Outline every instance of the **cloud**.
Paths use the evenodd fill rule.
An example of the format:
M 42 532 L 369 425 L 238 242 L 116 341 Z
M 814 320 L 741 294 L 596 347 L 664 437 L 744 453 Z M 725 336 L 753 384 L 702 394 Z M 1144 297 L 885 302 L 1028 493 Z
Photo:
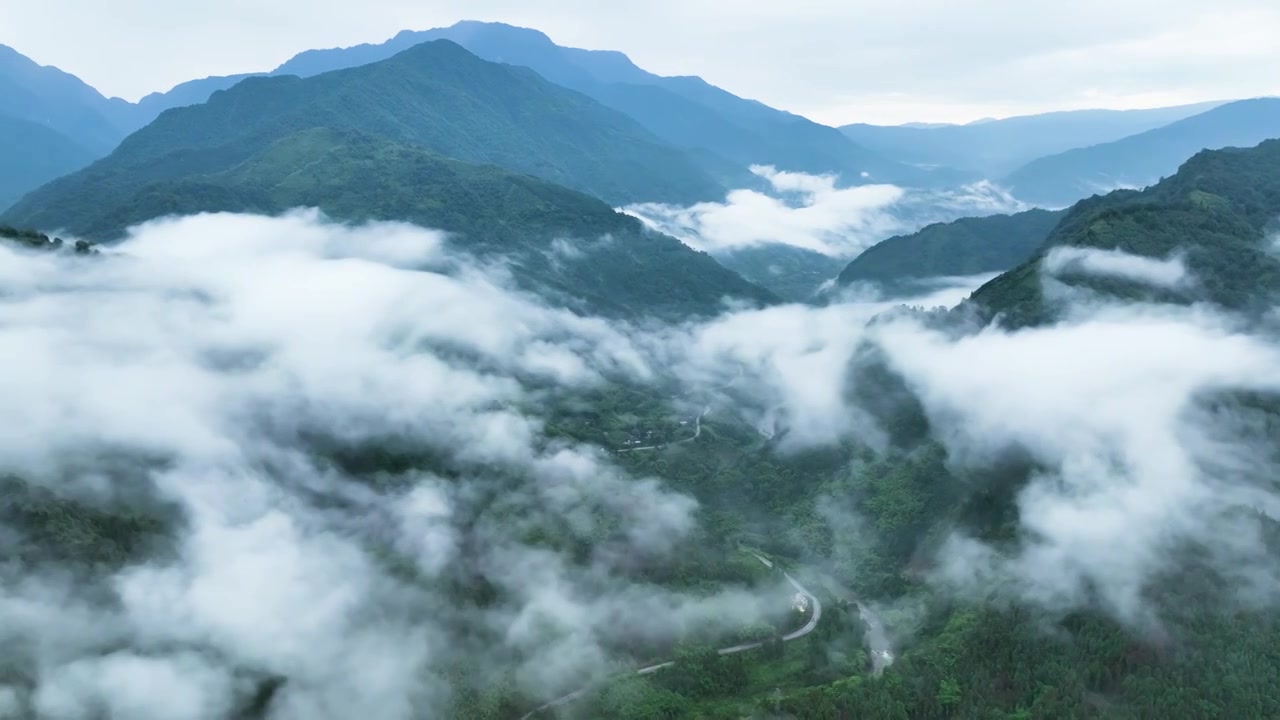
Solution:
M 564 397 L 609 383 L 647 383 L 656 373 L 644 339 L 632 328 L 550 307 L 510 286 L 505 275 L 453 252 L 442 234 L 398 224 L 338 226 L 309 211 L 276 218 L 220 214 L 154 221 L 134 229 L 123 243 L 90 258 L 0 248 L 0 351 L 13 358 L 0 375 L 0 390 L 13 421 L 0 430 L 0 476 L 19 478 L 28 492 L 101 509 L 138 511 L 160 523 L 123 565 L 78 566 L 58 557 L 57 528 L 36 529 L 20 517 L 0 524 L 0 544 L 14 560 L 0 566 L 0 640 L 24 670 L 0 700 L 51 717 L 215 718 L 242 711 L 273 681 L 270 718 L 418 717 L 445 708 L 470 684 L 485 687 L 510 672 L 521 695 L 541 699 L 610 670 L 635 642 L 668 643 L 692 626 L 708 632 L 757 619 L 770 610 L 758 596 L 739 587 L 693 597 L 636 578 L 635 568 L 664 563 L 695 541 L 697 502 L 652 478 L 630 477 L 600 449 L 549 437 L 543 425 Z M 131 543 L 129 529 L 100 529 L 114 542 Z
M 959 533 L 945 549 L 936 575 L 942 583 L 986 594 L 1001 587 L 1019 597 L 1056 610 L 1088 607 L 1096 602 L 1131 623 L 1152 621 L 1145 594 L 1162 573 L 1174 569 L 1187 546 L 1206 548 L 1237 593 L 1255 590 L 1258 582 L 1274 591 L 1277 568 L 1265 556 L 1256 525 L 1245 511 L 1255 509 L 1280 519 L 1280 496 L 1266 479 L 1272 461 L 1247 434 L 1222 433 L 1224 420 L 1241 421 L 1250 412 L 1229 401 L 1233 392 L 1280 392 L 1280 350 L 1270 338 L 1249 333 L 1237 322 L 1206 310 L 1137 305 L 1108 307 L 1059 325 L 1010 333 L 993 328 L 957 339 L 909 322 L 877 326 L 875 339 L 924 405 L 936 432 L 958 468 L 980 474 L 1011 450 L 1026 452 L 1041 469 L 1017 495 L 1021 548 L 1009 553 Z M 1254 576 L 1245 579 L 1239 568 L 1250 568 Z
M 880 240 L 930 224 L 966 216 L 1023 210 L 1023 206 L 1005 191 L 986 181 L 950 190 L 909 190 L 883 183 L 840 188 L 838 176 L 779 171 L 771 166 L 752 166 L 752 172 L 769 182 L 774 194 L 748 189 L 733 190 L 723 202 L 707 202 L 684 207 L 653 203 L 635 204 L 622 209 L 654 228 L 678 238 L 694 249 L 714 253 L 767 244 L 785 244 L 832 256 L 852 258 Z
M 1193 281 L 1180 254 L 1161 260 L 1132 254 L 1119 250 L 1101 250 L 1093 248 L 1067 247 L 1056 247 L 1047 254 L 1041 264 L 1045 272 L 1054 276 L 1076 273 L 1127 280 L 1171 290 L 1183 289 Z
M 699 325 L 687 327 L 666 340 L 675 359 L 668 363 L 689 387 L 721 387 L 734 394 L 730 404 L 738 410 L 753 413 L 752 422 L 765 434 L 780 437 L 784 448 L 804 448 L 837 443 L 857 433 L 872 438 L 880 431 L 848 397 L 848 376 L 851 363 L 868 338 L 867 325 L 871 319 L 904 305 L 928 308 L 953 307 L 991 277 L 938 278 L 935 286 L 919 297 L 887 301 L 877 297 L 845 296 L 824 307 L 792 305 L 732 313 Z
M 945 544 L 933 577 L 941 586 L 966 592 L 998 591 L 1057 610 L 1100 604 L 1133 623 L 1150 617 L 1143 594 L 1188 544 L 1201 546 L 1235 592 L 1264 598 L 1279 577 L 1263 557 L 1257 525 L 1242 507 L 1280 517 L 1262 420 L 1232 398 L 1235 391 L 1280 392 L 1280 347 L 1244 320 L 1197 307 L 1092 304 L 1059 325 L 1016 332 L 951 327 L 876 298 L 845 296 L 823 307 L 793 305 L 726 313 L 708 321 L 642 328 L 569 313 L 516 290 L 498 268 L 477 266 L 438 233 L 398 224 L 343 226 L 302 211 L 277 218 L 219 214 L 158 221 L 136 228 L 122 245 L 91 258 L 0 249 L 0 354 L 14 359 L 0 375 L 0 392 L 14 421 L 0 428 L 0 473 L 66 501 L 160 515 L 163 544 L 142 543 L 129 563 L 82 569 L 59 560 L 57 543 L 17 522 L 0 524 L 0 547 L 16 559 L 0 566 L 0 643 L 18 653 L 25 672 L 0 691 L 0 703 L 52 717 L 222 717 L 241 710 L 275 682 L 271 718 L 418 717 L 475 689 L 508 682 L 523 699 L 545 700 L 628 662 L 627 649 L 662 646 L 683 634 L 731 628 L 769 615 L 768 600 L 741 587 L 694 595 L 644 580 L 646 570 L 679 562 L 700 548 L 699 503 L 656 478 L 632 476 L 602 450 L 547 430 L 559 406 L 582 394 L 628 384 L 684 393 L 671 401 L 746 419 L 781 452 L 824 446 L 885 446 L 887 433 L 859 397 L 857 363 L 875 350 L 922 405 L 958 476 L 977 477 L 1012 451 L 1030 456 L 1037 471 L 1017 494 L 1019 547 L 997 546 L 959 532 Z M 1173 273 L 1161 261 L 1077 253 L 1073 267 L 1168 279 Z M 950 278 L 909 305 L 952 306 L 986 278 Z M 871 531 L 836 513 L 824 513 L 840 538 Z M 812 177 L 778 179 L 793 192 L 826 192 Z M 163 702 L 145 703 L 144 687 L 173 688 Z

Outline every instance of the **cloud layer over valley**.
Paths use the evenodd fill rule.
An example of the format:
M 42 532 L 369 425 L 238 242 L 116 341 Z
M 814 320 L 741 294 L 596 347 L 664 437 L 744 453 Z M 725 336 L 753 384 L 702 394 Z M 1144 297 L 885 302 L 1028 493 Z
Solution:
M 758 245 L 784 244 L 840 258 L 853 258 L 877 242 L 891 236 L 912 231 L 929 223 L 947 221 L 960 217 L 1019 211 L 1026 208 L 1002 189 L 986 181 L 949 190 L 916 190 L 881 183 L 843 187 L 836 176 L 781 171 L 769 166 L 754 166 L 751 171 L 768 183 L 771 193 L 742 188 L 730 192 L 723 203 L 708 202 L 686 207 L 649 203 L 627 206 L 623 211 L 641 218 L 648 225 L 681 240 L 692 247 L 715 254 Z
M 483 688 L 512 685 L 522 699 L 539 702 L 661 649 L 685 632 L 731 630 L 769 615 L 769 599 L 731 582 L 695 593 L 652 579 L 700 550 L 699 502 L 665 478 L 629 473 L 609 450 L 558 431 L 584 398 L 620 386 L 643 389 L 679 413 L 706 407 L 708 423 L 740 416 L 758 433 L 753 449 L 781 458 L 812 448 L 863 446 L 879 457 L 893 441 L 872 399 L 899 379 L 947 454 L 946 492 L 978 492 L 1011 456 L 1032 469 L 1016 487 L 1012 539 L 996 541 L 961 526 L 938 537 L 927 575 L 937 587 L 969 595 L 1001 594 L 1056 611 L 1101 606 L 1127 622 L 1150 623 L 1149 591 L 1191 548 L 1239 601 L 1266 601 L 1280 585 L 1258 513 L 1280 519 L 1274 410 L 1280 391 L 1280 350 L 1272 328 L 1201 305 L 1170 306 L 1093 298 L 1059 325 L 1015 331 L 968 325 L 965 313 L 912 312 L 852 295 L 822 307 L 791 305 L 726 313 L 708 321 L 642 326 L 573 314 L 513 288 L 508 270 L 457 254 L 442 233 L 396 224 L 343 227 L 305 210 L 277 218 L 222 214 L 154 221 L 95 257 L 0 248 L 0 354 L 11 359 L 0 378 L 10 422 L 0 429 L 0 486 L 12 499 L 0 507 L 0 644 L 16 649 L 0 669 L 0 715 L 15 707 L 44 718 L 220 718 L 255 710 L 270 718 L 422 717 L 423 709 L 484 702 Z M 651 223 L 684 222 L 717 249 L 768 239 L 835 253 L 858 247 L 913 203 L 908 193 L 884 186 L 838 189 L 827 179 L 761 171 L 781 194 L 802 198 L 794 207 L 749 191 Z M 1181 261 L 1059 250 L 1045 263 L 1044 276 L 1123 277 L 1195 295 L 1197 284 Z M 986 278 L 948 279 L 910 305 L 955 306 Z M 111 512 L 90 529 L 58 525 L 44 509 L 69 505 Z M 88 550 L 76 544 L 83 531 L 108 539 Z M 873 362 L 886 371 L 873 383 L 865 370 Z M 979 187 L 976 202 L 1002 202 Z
M 498 685 L 503 673 L 532 696 L 548 695 L 609 668 L 621 643 L 657 642 L 689 627 L 732 627 L 760 616 L 762 599 L 731 586 L 716 594 L 684 595 L 642 580 L 645 566 L 665 563 L 693 531 L 696 502 L 651 479 L 628 477 L 599 449 L 547 437 L 535 407 L 611 379 L 644 381 L 653 371 L 619 327 L 545 306 L 502 285 L 502 275 L 449 255 L 442 234 L 396 224 L 346 228 L 302 212 L 276 219 L 218 214 L 150 223 L 120 245 L 91 258 L 0 249 L 0 348 L 13 360 L 0 375 L 0 392 L 14 421 L 0 432 L 0 477 L 12 478 L 0 539 L 8 560 L 1 566 L 0 635 L 13 663 L 0 697 L 44 717 L 223 718 L 252 706 L 266 683 L 280 683 L 269 704 L 271 718 L 420 717 L 422 709 L 448 707 L 468 685 Z M 131 525 L 100 519 L 97 564 L 67 566 L 64 552 L 75 556 L 75 532 L 30 514 L 57 501 L 139 518 Z

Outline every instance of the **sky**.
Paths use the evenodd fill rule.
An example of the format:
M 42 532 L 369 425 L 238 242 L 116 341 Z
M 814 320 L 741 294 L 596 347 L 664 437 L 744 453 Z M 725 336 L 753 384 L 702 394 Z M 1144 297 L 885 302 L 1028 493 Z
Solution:
M 1280 6 L 1270 0 L 1078 0 L 1068 3 L 1057 0 L 791 0 L 787 2 L 727 2 L 723 0 L 655 0 L 600 3 L 595 0 L 288 0 L 228 0 L 213 2 L 43 0 L 39 2 L 0 2 L 0 41 L 39 61 L 74 73 L 106 94 L 131 100 L 193 78 L 271 69 L 301 50 L 382 41 L 403 29 L 429 29 L 465 19 L 500 21 L 542 30 L 562 45 L 625 51 L 640 66 L 661 74 L 696 74 L 732 92 L 827 123 L 954 122 L 1064 109 L 1148 107 L 1275 94 L 1280 76 Z

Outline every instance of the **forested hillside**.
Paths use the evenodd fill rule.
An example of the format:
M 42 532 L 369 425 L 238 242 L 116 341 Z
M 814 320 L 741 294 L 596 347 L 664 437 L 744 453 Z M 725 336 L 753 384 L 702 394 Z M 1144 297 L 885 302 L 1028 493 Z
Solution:
M 447 39 L 488 60 L 531 68 L 549 81 L 580 92 L 627 115 L 664 141 L 698 154 L 707 169 L 733 183 L 749 182 L 748 165 L 769 163 L 783 170 L 839 174 L 849 183 L 863 182 L 861 173 L 867 172 L 874 181 L 907 184 L 942 182 L 952 180 L 886 158 L 851 141 L 835 129 L 754 101 L 741 98 L 695 77 L 661 77 L 637 67 L 622 53 L 561 47 L 539 31 L 498 23 L 462 22 L 450 27 L 423 31 L 405 31 L 383 44 L 303 52 L 273 72 L 306 76 L 375 62 L 422 42 Z
M 837 280 L 842 286 L 858 282 L 871 282 L 890 285 L 904 281 L 942 276 L 971 275 L 1009 270 L 1023 262 L 1035 252 L 1061 218 L 1063 213 L 1037 209 L 1015 214 L 965 218 L 946 223 L 936 223 L 909 235 L 895 236 L 874 245 L 846 266 Z
M 1280 278 L 1280 260 L 1264 245 L 1265 231 L 1280 213 L 1280 179 L 1274 171 L 1280 161 L 1280 141 L 1267 141 L 1254 148 L 1204 151 L 1189 159 L 1175 175 L 1142 192 L 1122 191 L 1084 201 L 1071 208 L 1034 257 L 980 289 L 972 301 L 1013 327 L 1041 323 L 1054 317 L 1056 308 L 1045 300 L 1039 265 L 1054 247 L 1080 247 L 1122 251 L 1141 256 L 1164 259 L 1179 251 L 1184 254 L 1186 266 L 1198 280 L 1197 288 L 1178 300 L 1206 299 L 1229 308 L 1255 311 L 1269 307 Z M 1140 290 L 1113 282 L 1103 288 L 1110 293 L 1131 294 Z
M 223 171 L 188 174 L 191 153 L 164 154 L 112 177 L 95 180 L 101 164 L 86 171 L 84 195 L 68 194 L 47 210 L 28 213 L 26 202 L 5 217 L 19 226 L 62 227 L 89 238 L 114 239 L 131 225 L 164 215 L 218 212 L 278 213 L 296 207 L 318 207 L 333 218 L 355 221 L 398 220 L 455 232 L 458 246 L 478 255 L 507 257 L 516 262 L 518 281 L 576 307 L 610 315 L 655 314 L 672 317 L 716 312 L 725 297 L 768 303 L 778 298 L 672 238 L 645 230 L 638 220 L 616 212 L 597 199 L 527 176 L 517 175 L 495 167 L 468 164 L 352 130 L 319 128 L 286 135 Z M 94 193 L 97 186 L 115 190 Z
M 582 96 L 546 82 L 528 70 L 485 62 L 447 41 L 420 45 L 383 62 L 310 78 L 251 78 L 213 97 L 207 104 L 171 110 L 131 137 L 106 159 L 35 193 L 14 211 L 17 220 L 39 224 L 59 222 L 79 231 L 86 229 L 81 217 L 155 182 L 225 171 L 290 133 L 317 127 L 358 130 L 465 161 L 497 165 L 590 193 L 613 203 L 657 199 L 676 202 L 718 198 L 723 190 L 678 150 L 665 145 L 629 119 Z M 57 219 L 47 215 L 56 206 Z
M 1099 600 L 1064 611 L 1005 596 L 996 578 L 970 595 L 956 596 L 920 581 L 941 553 L 943 537 L 958 530 L 1012 556 L 1038 539 L 1018 529 L 1032 496 L 1018 496 L 1045 468 L 1033 459 L 1033 447 L 980 460 L 950 458 L 919 406 L 905 393 L 895 411 L 884 417 L 896 431 L 893 452 L 836 484 L 875 525 L 877 541 L 864 548 L 831 547 L 854 586 L 885 599 L 914 597 L 920 603 L 901 656 L 881 678 L 852 677 L 826 686 L 786 692 L 781 700 L 761 697 L 758 706 L 795 718 L 1025 718 L 1272 717 L 1280 713 L 1280 658 L 1276 654 L 1280 616 L 1272 604 L 1241 603 L 1238 586 L 1204 554 L 1206 538 L 1169 548 L 1169 565 L 1143 593 L 1157 616 L 1138 626 L 1120 620 Z M 1196 300 L 1247 313 L 1273 306 L 1280 287 L 1280 259 L 1264 245 L 1265 233 L 1280 211 L 1280 141 L 1249 149 L 1202 152 L 1186 163 L 1176 175 L 1144 193 L 1123 192 L 1081 203 L 1068 212 L 1036 257 L 975 293 L 973 303 L 1020 329 L 1046 328 L 1056 316 L 1043 295 L 1042 263 L 1054 247 L 1118 250 L 1157 262 L 1179 250 L 1197 283 L 1185 291 L 1152 294 L 1137 283 L 1079 276 L 1070 282 L 1113 299 L 1180 303 Z M 1225 389 L 1200 399 L 1186 413 L 1206 413 L 1233 428 L 1246 428 L 1250 451 L 1263 463 L 1280 459 L 1280 397 L 1274 393 L 1248 394 Z M 1255 560 L 1261 572 L 1280 561 L 1280 524 L 1270 515 L 1236 507 L 1238 522 L 1256 523 L 1264 553 Z M 882 391 L 896 383 L 874 359 L 864 370 Z M 1231 469 L 1209 470 L 1228 478 Z M 963 322 L 967 309 L 952 314 Z

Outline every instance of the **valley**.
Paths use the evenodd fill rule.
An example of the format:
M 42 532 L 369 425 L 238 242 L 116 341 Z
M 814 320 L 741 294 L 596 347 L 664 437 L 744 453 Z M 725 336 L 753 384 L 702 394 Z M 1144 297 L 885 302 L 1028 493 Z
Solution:
M 883 27 L 896 13 L 832 8 L 798 31 L 817 5 L 711 23 L 688 5 L 678 32 L 641 33 L 647 18 L 611 9 L 477 13 L 484 21 L 405 9 L 419 23 L 383 41 L 366 29 L 403 21 L 373 0 L 366 25 L 277 16 L 280 35 L 331 28 L 294 48 L 263 35 L 266 20 L 221 7 L 255 41 L 218 47 L 226 62 L 165 50 L 193 79 L 127 102 L 35 57 L 80 57 L 81 48 L 1 29 L 0 80 L 0 397 L 10 421 L 0 427 L 0 718 L 20 720 L 419 720 L 774 720 L 1280 718 L 1280 100 L 1239 78 L 1186 71 L 1154 44 L 1132 35 L 1104 79 L 1095 68 L 1115 43 L 1065 43 L 1034 24 L 1084 36 L 1063 17 L 1028 23 L 1019 43 L 990 43 L 996 20 L 938 7 L 935 25 L 967 28 L 970 53 Z M 79 66 L 119 82 L 123 40 L 99 41 L 103 67 Z M 631 53 L 573 47 L 568 39 L 623 36 Z M 782 62 L 781 47 L 798 37 L 817 59 Z M 543 16 L 548 32 L 491 20 Z M 711 24 L 734 41 L 690 43 Z M 929 110 L 905 125 L 870 121 Z M 840 43 L 817 43 L 840 17 Z M 1245 37 L 1233 53 L 1271 52 Z M 1130 32 L 1120 7 L 1108 32 Z M 129 65 L 149 81 L 173 73 Z

